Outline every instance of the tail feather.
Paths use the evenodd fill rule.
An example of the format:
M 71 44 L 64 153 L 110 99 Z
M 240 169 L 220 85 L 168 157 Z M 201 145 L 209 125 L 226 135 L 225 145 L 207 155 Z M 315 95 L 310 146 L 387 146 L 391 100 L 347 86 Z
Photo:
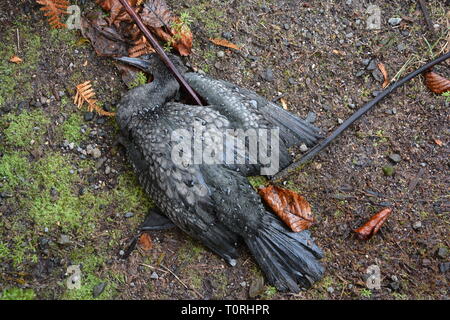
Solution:
M 314 244 L 308 230 L 297 233 L 287 230 L 273 214 L 267 213 L 266 217 L 270 220 L 265 224 L 267 227 L 259 232 L 258 236 L 245 239 L 247 245 L 271 284 L 281 291 L 299 292 L 301 288 L 307 288 L 311 287 L 313 283 L 321 279 L 325 270 L 318 260 L 323 257 L 321 250 Z
M 268 102 L 265 106 L 259 109 L 267 120 L 280 128 L 280 135 L 286 144 L 288 148 L 299 144 L 299 140 L 310 146 L 315 145 L 322 136 L 319 133 L 319 129 L 316 127 L 276 105 Z

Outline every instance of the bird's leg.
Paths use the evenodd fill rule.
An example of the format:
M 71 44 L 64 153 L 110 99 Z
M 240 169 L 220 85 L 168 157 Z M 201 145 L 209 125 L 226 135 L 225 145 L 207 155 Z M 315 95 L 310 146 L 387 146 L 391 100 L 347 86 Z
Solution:
M 153 231 L 166 230 L 175 227 L 175 226 L 168 218 L 163 215 L 159 209 L 155 208 L 151 208 L 147 216 L 144 221 L 139 228 L 137 233 L 130 241 L 127 247 L 122 256 L 123 259 L 127 259 L 131 253 L 136 247 L 138 240 L 142 233 L 149 231 Z

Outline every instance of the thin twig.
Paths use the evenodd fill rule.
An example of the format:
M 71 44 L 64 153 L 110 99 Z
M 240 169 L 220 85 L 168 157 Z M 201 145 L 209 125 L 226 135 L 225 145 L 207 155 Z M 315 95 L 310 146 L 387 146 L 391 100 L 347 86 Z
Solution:
M 161 266 L 174 276 L 186 289 L 191 290 L 195 293 L 202 299 L 204 299 L 203 295 L 201 295 L 198 291 L 193 288 L 189 288 L 177 275 L 168 268 L 161 264 Z
M 420 6 L 422 11 L 427 25 L 429 30 L 432 34 L 435 34 L 434 26 L 433 25 L 428 9 L 426 5 L 425 0 L 418 0 Z
M 16 31 L 17 39 L 17 52 L 19 55 L 20 49 L 20 37 L 19 30 L 17 27 Z
M 119 0 L 123 6 L 147 39 L 153 47 L 160 58 L 174 75 L 177 80 L 180 84 L 187 92 L 191 96 L 195 103 L 201 106 L 203 105 L 201 101 L 195 92 L 176 68 L 161 46 L 153 36 L 137 13 L 135 12 L 127 1 L 128 0 Z
M 161 264 L 161 265 L 165 270 L 159 268 L 146 264 L 140 264 L 140 265 L 166 273 L 169 273 L 173 275 L 186 289 L 191 290 L 195 293 L 202 299 L 204 299 L 204 296 L 199 293 L 198 291 L 193 288 L 191 288 L 187 285 L 172 271 L 168 268 Z

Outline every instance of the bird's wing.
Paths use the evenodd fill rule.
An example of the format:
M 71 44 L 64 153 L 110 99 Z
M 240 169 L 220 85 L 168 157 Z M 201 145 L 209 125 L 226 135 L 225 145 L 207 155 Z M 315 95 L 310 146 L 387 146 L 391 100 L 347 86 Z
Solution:
M 181 229 L 201 241 L 232 264 L 232 260 L 237 256 L 235 247 L 239 237 L 218 221 L 217 208 L 221 206 L 215 202 L 199 168 L 200 164 L 191 163 L 192 158 L 185 161 L 179 155 L 187 151 L 183 146 L 181 136 L 185 139 L 190 139 L 189 134 L 193 133 L 194 120 L 204 124 L 209 128 L 227 127 L 228 123 L 226 118 L 209 108 L 204 109 L 175 103 L 168 103 L 160 113 L 157 121 L 148 118 L 145 114 L 140 116 L 140 120 L 131 132 L 131 146 L 128 152 L 140 180 L 146 191 L 161 210 Z
M 311 146 L 317 143 L 318 139 L 320 138 L 319 129 L 250 90 L 235 85 L 227 81 L 214 79 L 207 76 L 196 73 L 187 73 L 185 76 L 189 83 L 208 103 L 219 107 L 218 111 L 227 116 L 231 121 L 240 122 L 244 128 L 250 127 L 255 128 L 269 128 L 276 127 L 280 129 L 280 136 L 287 148 L 301 143 L 305 143 Z

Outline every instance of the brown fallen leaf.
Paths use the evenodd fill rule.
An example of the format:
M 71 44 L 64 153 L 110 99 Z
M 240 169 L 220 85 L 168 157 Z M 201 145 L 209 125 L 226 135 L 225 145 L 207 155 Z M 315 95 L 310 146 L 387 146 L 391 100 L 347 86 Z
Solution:
M 450 80 L 441 76 L 433 71 L 429 71 L 424 73 L 425 83 L 426 86 L 433 92 L 437 94 L 441 94 L 445 92 L 450 91 Z
M 367 240 L 377 233 L 386 220 L 392 212 L 392 208 L 385 208 L 373 216 L 372 216 L 370 220 L 363 225 L 363 226 L 359 228 L 354 230 L 360 240 Z
M 149 27 L 155 27 L 153 28 L 163 27 L 167 27 L 171 25 L 173 18 L 172 14 L 168 6 L 165 1 L 161 0 L 148 0 L 144 2 L 143 9 L 141 13 L 142 19 L 144 23 Z
M 19 64 L 23 62 L 23 60 L 19 57 L 15 55 L 9 60 L 9 61 L 13 63 Z
M 378 63 L 378 65 L 377 65 L 382 74 L 383 74 L 384 80 L 383 85 L 382 83 L 382 88 L 386 88 L 388 86 L 390 82 L 388 77 L 388 73 L 386 69 L 384 64 L 382 63 Z
M 280 218 L 284 222 L 288 225 L 293 232 L 299 232 L 310 228 L 314 221 L 309 203 L 305 199 L 305 198 L 293 191 L 281 188 L 277 186 L 270 185 L 268 187 L 259 189 L 259 193 L 264 201 Z
M 210 38 L 209 40 L 216 45 L 233 49 L 238 50 L 240 50 L 240 48 L 236 45 L 233 43 L 224 39 L 218 38 L 213 38 L 215 39 Z
M 141 234 L 138 241 L 138 247 L 144 251 L 149 251 L 151 250 L 153 246 L 151 237 L 150 236 L 147 232 L 145 232 Z
M 435 144 L 441 147 L 442 145 L 443 147 L 443 142 L 439 139 L 434 139 Z

